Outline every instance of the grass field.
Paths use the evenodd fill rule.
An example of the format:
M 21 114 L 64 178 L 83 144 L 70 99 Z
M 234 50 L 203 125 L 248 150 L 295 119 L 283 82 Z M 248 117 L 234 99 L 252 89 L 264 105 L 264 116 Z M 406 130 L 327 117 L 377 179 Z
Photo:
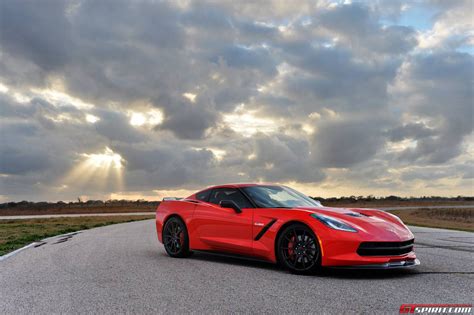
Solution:
M 0 256 L 31 243 L 49 237 L 81 230 L 113 224 L 129 222 L 154 218 L 154 215 L 146 215 L 142 216 L 112 216 L 90 217 L 82 217 L 42 219 L 0 220 Z
M 414 210 L 394 210 L 390 212 L 398 216 L 403 220 L 405 224 L 411 225 L 459 230 L 474 232 L 474 207 L 472 208 L 464 209 L 442 208 L 433 209 L 425 208 Z
M 157 206 L 153 205 L 126 205 L 122 206 L 116 205 L 94 205 L 90 206 L 72 205 L 73 206 L 65 205 L 65 206 L 54 204 L 53 204 L 42 207 L 32 207 L 24 206 L 0 209 L 0 216 L 27 215 L 40 215 L 63 214 L 80 214 L 103 213 L 117 213 L 150 212 L 152 215 L 156 210 Z
M 341 200 L 339 201 L 323 201 L 322 204 L 326 206 L 333 207 L 360 208 L 381 208 L 404 207 L 426 207 L 428 208 L 432 206 L 445 206 L 447 209 L 451 206 L 457 206 L 474 205 L 474 201 L 429 201 L 401 200 L 375 200 L 369 201 L 359 200 L 351 202 Z

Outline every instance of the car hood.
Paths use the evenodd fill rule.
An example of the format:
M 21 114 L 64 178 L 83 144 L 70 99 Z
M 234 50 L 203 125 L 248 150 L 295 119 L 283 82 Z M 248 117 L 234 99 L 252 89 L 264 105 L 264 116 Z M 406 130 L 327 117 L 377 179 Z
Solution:
M 380 240 L 385 241 L 405 241 L 414 237 L 410 230 L 400 221 L 398 219 L 383 211 L 375 209 L 349 208 L 318 207 L 310 208 L 302 208 L 298 207 L 293 209 L 312 213 L 317 213 L 329 216 L 340 220 L 350 225 L 355 228 L 360 232 L 366 234 L 371 235 L 374 241 Z

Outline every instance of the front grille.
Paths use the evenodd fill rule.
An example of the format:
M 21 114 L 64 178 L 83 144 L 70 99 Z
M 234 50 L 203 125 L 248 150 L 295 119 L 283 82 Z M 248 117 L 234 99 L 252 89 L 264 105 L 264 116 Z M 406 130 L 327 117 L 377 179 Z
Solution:
M 414 239 L 402 242 L 362 242 L 358 248 L 357 253 L 361 256 L 393 256 L 407 254 L 413 250 Z

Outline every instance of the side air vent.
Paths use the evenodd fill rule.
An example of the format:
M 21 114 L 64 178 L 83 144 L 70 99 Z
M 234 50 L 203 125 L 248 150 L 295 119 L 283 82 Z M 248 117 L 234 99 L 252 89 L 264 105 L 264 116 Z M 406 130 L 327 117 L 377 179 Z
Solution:
M 257 241 L 261 238 L 272 225 L 277 221 L 276 219 L 272 219 L 268 224 L 264 226 L 255 238 L 254 240 Z

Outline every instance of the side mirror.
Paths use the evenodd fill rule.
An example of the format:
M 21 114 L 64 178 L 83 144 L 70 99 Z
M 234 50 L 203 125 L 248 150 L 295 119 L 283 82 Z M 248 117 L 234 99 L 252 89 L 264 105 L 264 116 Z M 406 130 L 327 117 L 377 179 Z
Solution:
M 232 208 L 237 213 L 241 213 L 242 211 L 241 209 L 234 201 L 230 200 L 223 200 L 218 204 L 223 208 Z

